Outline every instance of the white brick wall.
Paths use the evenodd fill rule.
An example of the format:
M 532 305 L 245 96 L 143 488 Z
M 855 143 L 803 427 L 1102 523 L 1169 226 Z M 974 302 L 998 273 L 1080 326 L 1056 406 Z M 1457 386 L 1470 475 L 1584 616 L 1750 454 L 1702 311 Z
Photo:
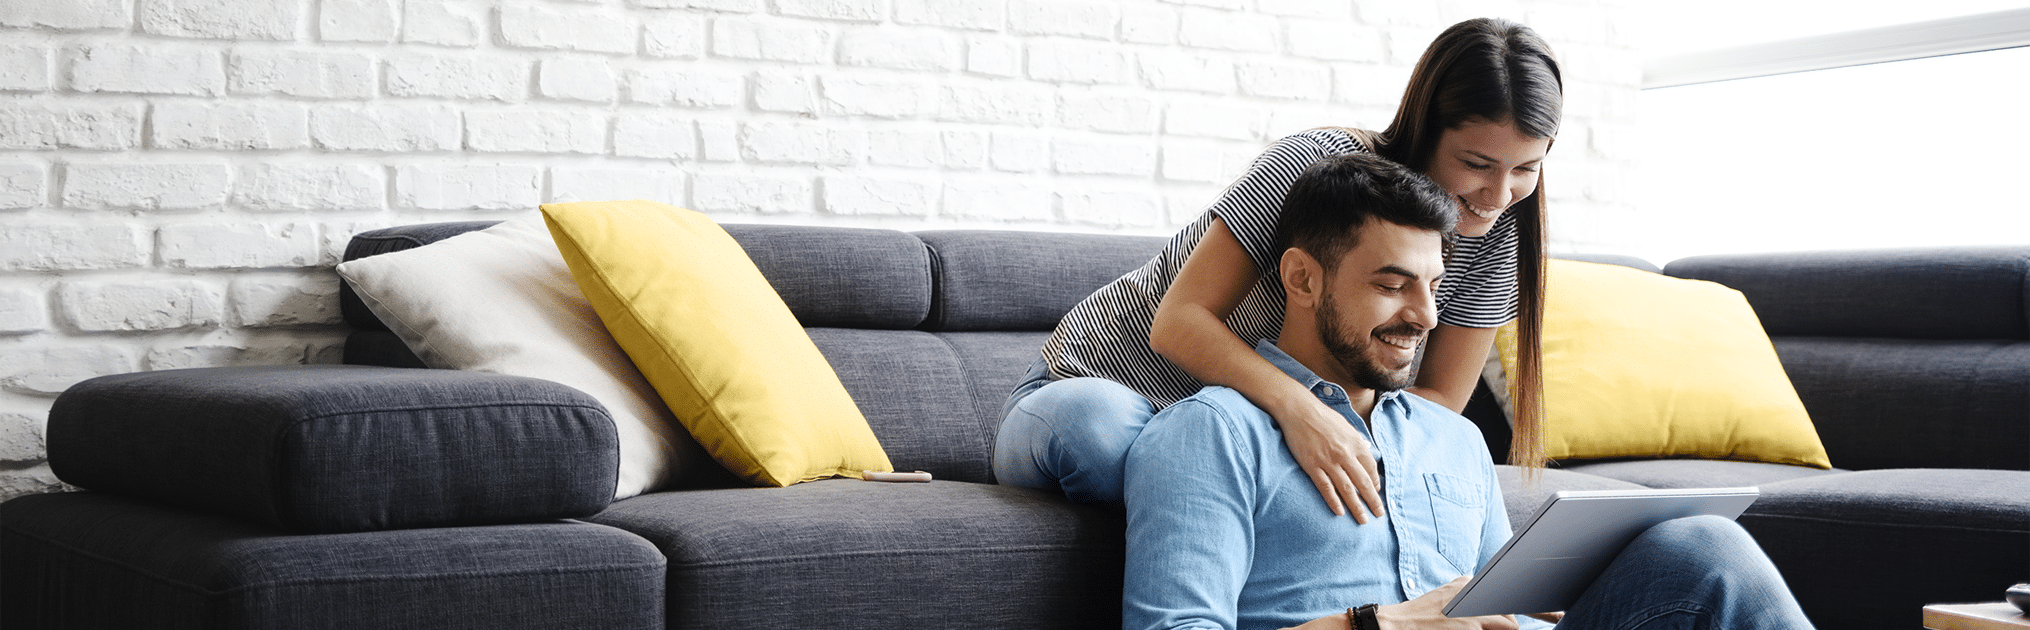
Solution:
M 62 488 L 43 463 L 43 426 L 51 400 L 71 383 L 100 374 L 207 366 L 338 361 L 345 330 L 335 312 L 337 281 L 330 269 L 352 233 L 389 225 L 523 215 L 545 201 L 646 198 L 698 209 L 723 220 L 922 228 L 977 227 L 1168 234 L 1197 215 L 1269 140 L 1313 126 L 1384 126 L 1420 51 L 1448 23 L 1482 14 L 1535 23 L 1567 60 L 1567 128 L 1548 169 L 1557 246 L 1613 249 L 1595 230 L 1558 230 L 1631 209 L 1619 179 L 1630 172 L 1634 87 L 1640 76 L 1624 0 L 1497 0 L 1442 3 L 1356 0 L 0 0 L 0 498 Z

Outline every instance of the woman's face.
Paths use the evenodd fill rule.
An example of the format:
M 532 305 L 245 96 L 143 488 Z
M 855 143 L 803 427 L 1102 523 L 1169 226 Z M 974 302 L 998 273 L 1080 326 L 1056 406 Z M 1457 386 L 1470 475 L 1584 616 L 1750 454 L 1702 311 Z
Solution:
M 1455 197 L 1461 209 L 1458 231 L 1462 236 L 1484 236 L 1502 212 L 1534 191 L 1537 187 L 1541 165 L 1551 143 L 1551 138 L 1533 138 L 1517 130 L 1511 122 L 1470 121 L 1441 133 L 1426 173 L 1436 183 Z

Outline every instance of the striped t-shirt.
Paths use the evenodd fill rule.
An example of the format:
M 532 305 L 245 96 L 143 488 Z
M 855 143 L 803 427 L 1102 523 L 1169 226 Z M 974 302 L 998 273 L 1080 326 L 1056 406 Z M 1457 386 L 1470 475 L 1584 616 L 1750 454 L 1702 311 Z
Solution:
M 1158 303 L 1215 218 L 1223 219 L 1262 276 L 1224 322 L 1247 345 L 1279 335 L 1285 300 L 1280 285 L 1272 280 L 1282 253 L 1272 250 L 1277 218 L 1290 185 L 1302 171 L 1324 156 L 1369 150 L 1343 129 L 1318 129 L 1287 136 L 1272 144 L 1203 215 L 1172 238 L 1158 256 L 1093 293 L 1066 314 L 1042 350 L 1053 378 L 1100 377 L 1119 382 L 1148 398 L 1159 409 L 1198 392 L 1204 384 L 1154 352 L 1149 343 L 1150 330 Z M 1493 328 L 1515 318 L 1518 307 L 1515 254 L 1517 242 L 1515 212 L 1504 212 L 1485 237 L 1456 237 L 1445 277 L 1435 295 L 1441 323 L 1464 327 Z

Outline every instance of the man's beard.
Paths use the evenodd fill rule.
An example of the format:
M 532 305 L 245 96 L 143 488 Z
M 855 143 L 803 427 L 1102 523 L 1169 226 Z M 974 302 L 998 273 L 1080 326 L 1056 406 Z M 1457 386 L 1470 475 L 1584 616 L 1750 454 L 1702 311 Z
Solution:
M 1381 342 L 1370 336 L 1363 336 L 1358 344 L 1349 340 L 1341 328 L 1332 297 L 1328 292 L 1322 296 L 1322 305 L 1318 313 L 1319 329 L 1324 347 L 1351 375 L 1356 386 L 1381 392 L 1397 391 L 1408 387 L 1413 381 L 1415 370 L 1408 366 L 1392 371 L 1381 365 L 1370 351 L 1373 345 Z M 1387 335 L 1415 336 L 1420 333 L 1406 321 L 1376 332 Z

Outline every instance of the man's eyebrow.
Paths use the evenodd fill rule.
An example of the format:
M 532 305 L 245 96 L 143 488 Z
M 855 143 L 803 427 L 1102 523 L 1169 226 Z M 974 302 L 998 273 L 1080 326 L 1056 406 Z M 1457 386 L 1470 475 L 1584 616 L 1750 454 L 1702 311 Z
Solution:
M 1375 270 L 1373 273 L 1377 275 L 1394 275 L 1401 276 L 1410 281 L 1415 281 L 1420 279 L 1419 274 L 1398 265 L 1389 264 Z

